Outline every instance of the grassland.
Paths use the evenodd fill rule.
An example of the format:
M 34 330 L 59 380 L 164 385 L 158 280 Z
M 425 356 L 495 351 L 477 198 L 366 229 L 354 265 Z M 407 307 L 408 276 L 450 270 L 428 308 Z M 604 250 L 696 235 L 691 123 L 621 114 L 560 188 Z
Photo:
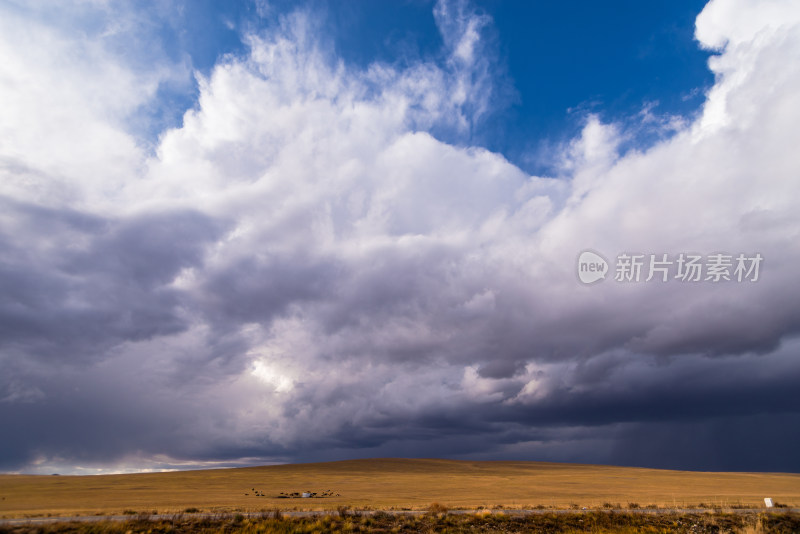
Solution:
M 790 534 L 800 531 L 800 514 L 783 512 L 733 514 L 719 513 L 687 514 L 674 513 L 658 514 L 643 514 L 593 511 L 589 512 L 549 513 L 526 515 L 498 513 L 473 513 L 463 514 L 427 513 L 423 515 L 401 515 L 384 513 L 348 515 L 325 514 L 302 517 L 285 517 L 270 514 L 254 517 L 248 517 L 238 514 L 214 517 L 200 517 L 180 516 L 158 519 L 133 518 L 122 522 L 66 522 L 43 524 L 0 525 L 0 534 L 131 534 L 135 533 L 162 534 L 190 533 L 195 534 L 256 534 L 283 533 L 304 534 L 376 532 L 429 533 L 435 532 L 450 533 L 506 533 L 510 532 L 565 533 L 591 532 L 599 534 L 608 533 L 682 533 L 686 534 L 725 533 L 747 534 L 764 533 Z
M 234 469 L 97 476 L 54 476 L 0 475 L 0 518 L 135 513 L 175 513 L 187 510 L 209 512 L 253 512 L 276 509 L 334 510 L 344 506 L 359 509 L 387 510 L 424 509 L 435 501 L 451 509 L 544 508 L 624 508 L 763 507 L 763 497 L 770 497 L 793 508 L 800 506 L 800 475 L 763 473 L 706 473 L 588 465 L 529 462 L 486 462 L 435 460 L 376 459 L 310 464 L 297 464 Z M 334 496 L 323 498 L 279 498 L 280 494 L 307 491 L 321 493 L 330 490 Z

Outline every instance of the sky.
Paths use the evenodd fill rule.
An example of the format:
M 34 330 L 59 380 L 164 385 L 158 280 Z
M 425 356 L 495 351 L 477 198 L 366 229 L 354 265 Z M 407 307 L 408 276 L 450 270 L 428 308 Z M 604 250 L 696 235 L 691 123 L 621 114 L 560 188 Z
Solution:
M 794 0 L 500 2 L 496 0 L 155 2 L 0 0 L 0 473 L 92 474 L 388 457 L 577 462 L 676 469 L 800 472 L 800 283 L 800 216 L 795 209 L 800 196 L 800 5 Z

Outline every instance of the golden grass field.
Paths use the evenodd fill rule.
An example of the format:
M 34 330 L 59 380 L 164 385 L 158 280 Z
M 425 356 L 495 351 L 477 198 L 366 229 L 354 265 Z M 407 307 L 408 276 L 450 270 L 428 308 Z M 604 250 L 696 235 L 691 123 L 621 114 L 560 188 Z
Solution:
M 451 508 L 505 507 L 509 508 L 574 507 L 600 508 L 606 503 L 612 504 L 685 508 L 703 504 L 707 507 L 762 506 L 764 496 L 794 508 L 800 505 L 800 474 L 760 473 L 717 473 L 677 471 L 590 465 L 500 461 L 496 462 L 423 459 L 376 459 L 229 469 L 117 475 L 71 476 L 0 475 L 0 517 L 83 515 L 157 512 L 164 513 L 182 512 L 189 507 L 208 512 L 252 512 L 275 509 L 335 510 L 340 506 L 379 509 L 423 509 L 436 502 Z M 320 493 L 329 490 L 340 497 L 301 499 L 280 499 L 279 493 L 310 491 Z M 264 497 L 254 495 L 253 488 L 263 493 Z

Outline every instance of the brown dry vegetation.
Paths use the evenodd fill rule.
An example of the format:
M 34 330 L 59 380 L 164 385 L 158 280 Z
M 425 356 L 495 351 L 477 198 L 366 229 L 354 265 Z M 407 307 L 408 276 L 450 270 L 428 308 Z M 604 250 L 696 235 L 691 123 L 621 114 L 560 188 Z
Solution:
M 311 464 L 298 464 L 234 469 L 98 476 L 50 476 L 0 475 L 0 517 L 46 516 L 137 513 L 143 512 L 176 513 L 190 508 L 207 512 L 255 512 L 274 508 L 332 510 L 342 507 L 379 510 L 425 509 L 433 501 L 448 509 L 469 508 L 616 508 L 619 502 L 623 508 L 706 507 L 763 507 L 764 496 L 796 508 L 800 502 L 800 475 L 761 473 L 704 473 L 588 465 L 529 462 L 488 462 L 428 460 L 378 459 Z M 328 490 L 341 495 L 317 499 L 279 499 L 278 494 L 305 491 L 321 493 Z M 263 496 L 255 496 L 253 487 Z
M 240 514 L 214 518 L 177 516 L 169 519 L 147 520 L 139 518 L 121 522 L 80 522 L 37 525 L 0 526 L 0 534 L 130 534 L 137 533 L 160 534 L 185 533 L 220 534 L 245 533 L 309 533 L 386 532 L 421 533 L 442 532 L 457 533 L 480 532 L 489 533 L 512 532 L 566 533 L 589 532 L 598 533 L 671 532 L 691 534 L 728 532 L 744 534 L 755 533 L 795 533 L 800 531 L 800 515 L 794 513 L 700 514 L 654 514 L 601 512 L 546 513 L 522 516 L 499 513 L 485 514 L 459 514 L 430 513 L 423 515 L 401 515 L 382 513 L 367 515 L 322 515 L 310 517 L 275 517 L 270 514 L 258 517 L 245 517 Z

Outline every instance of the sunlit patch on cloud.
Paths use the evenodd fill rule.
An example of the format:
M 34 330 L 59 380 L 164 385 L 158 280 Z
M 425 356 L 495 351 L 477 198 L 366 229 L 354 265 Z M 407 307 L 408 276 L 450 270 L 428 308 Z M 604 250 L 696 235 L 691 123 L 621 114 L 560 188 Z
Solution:
M 292 379 L 285 375 L 283 375 L 278 371 L 263 362 L 263 360 L 257 360 L 253 363 L 252 374 L 267 384 L 273 386 L 276 392 L 287 392 L 292 390 L 294 385 Z

